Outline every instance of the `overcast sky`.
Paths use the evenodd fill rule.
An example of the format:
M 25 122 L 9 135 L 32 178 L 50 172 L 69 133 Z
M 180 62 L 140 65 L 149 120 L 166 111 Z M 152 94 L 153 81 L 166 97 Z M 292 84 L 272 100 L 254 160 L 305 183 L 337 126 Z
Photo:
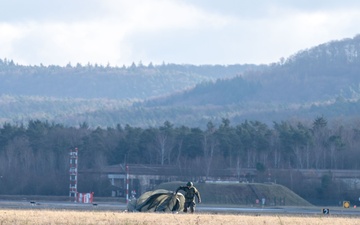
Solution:
M 188 64 L 243 64 L 247 63 L 264 64 L 276 62 L 282 57 L 287 57 L 300 50 L 312 47 L 329 41 L 353 37 L 360 32 L 360 1 L 356 0 L 273 0 L 123 0 L 0 0 L 0 58 L 12 59 L 17 63 L 25 65 L 65 65 L 71 61 L 71 65 L 93 63 L 116 66 L 129 65 L 133 62 L 137 64 L 141 61 L 144 65 L 165 63 Z

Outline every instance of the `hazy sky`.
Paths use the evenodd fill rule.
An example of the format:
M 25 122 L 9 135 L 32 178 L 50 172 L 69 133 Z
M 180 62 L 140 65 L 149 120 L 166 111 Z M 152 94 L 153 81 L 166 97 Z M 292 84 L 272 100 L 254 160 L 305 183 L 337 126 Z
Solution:
M 12 59 L 17 63 L 26 65 L 53 64 L 63 66 L 70 62 L 74 65 L 79 62 L 84 65 L 89 62 L 105 65 L 129 65 L 134 61 L 137 65 L 141 60 L 144 65 L 150 63 L 204 64 L 269 63 L 276 62 L 282 57 L 287 57 L 303 49 L 309 48 L 328 41 L 354 37 L 360 30 L 360 1 L 356 0 L 251 0 L 115 0 L 0 0 L 0 58 Z

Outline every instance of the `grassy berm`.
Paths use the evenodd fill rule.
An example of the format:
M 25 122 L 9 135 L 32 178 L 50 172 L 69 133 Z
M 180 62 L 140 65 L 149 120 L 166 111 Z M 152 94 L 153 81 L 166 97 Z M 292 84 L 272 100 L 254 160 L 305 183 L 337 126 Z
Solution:
M 199 190 L 202 199 L 202 203 L 206 204 L 225 205 L 243 205 L 262 206 L 262 199 L 265 198 L 265 206 L 311 206 L 311 204 L 284 186 L 270 183 L 269 184 L 255 183 L 194 183 L 194 186 Z M 183 186 L 187 182 L 169 182 L 158 185 L 157 189 L 176 190 L 178 186 Z

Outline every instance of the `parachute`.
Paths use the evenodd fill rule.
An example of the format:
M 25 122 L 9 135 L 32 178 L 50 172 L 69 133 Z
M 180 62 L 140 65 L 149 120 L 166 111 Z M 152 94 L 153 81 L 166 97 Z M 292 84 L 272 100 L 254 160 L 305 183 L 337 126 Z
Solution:
M 157 189 L 157 190 L 146 192 L 139 197 L 138 199 L 134 199 L 129 202 L 128 207 L 128 211 L 149 212 L 175 212 L 182 211 L 184 206 L 185 198 L 182 193 L 174 193 L 173 191 L 169 191 L 164 189 Z

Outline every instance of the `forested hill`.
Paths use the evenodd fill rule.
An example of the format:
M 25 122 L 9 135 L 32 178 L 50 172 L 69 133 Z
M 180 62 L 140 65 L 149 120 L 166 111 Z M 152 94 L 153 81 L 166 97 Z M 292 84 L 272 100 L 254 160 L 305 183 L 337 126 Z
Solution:
M 300 104 L 317 102 L 332 101 L 339 99 L 358 100 L 360 96 L 360 35 L 352 39 L 346 39 L 339 41 L 333 41 L 305 50 L 300 51 L 287 59 L 282 59 L 279 63 L 273 64 L 267 68 L 261 71 L 248 71 L 240 76 L 228 79 L 222 79 L 215 82 L 210 82 L 199 84 L 191 90 L 167 98 L 163 98 L 148 102 L 147 105 L 179 105 L 183 104 L 198 105 L 219 105 L 236 104 L 250 102 L 263 102 L 295 104 Z
M 308 49 L 300 51 L 286 59 L 282 59 L 277 63 L 272 64 L 263 70 L 253 71 L 248 71 L 237 77 L 202 83 L 190 90 L 163 98 L 153 99 L 144 103 L 144 107 L 170 109 L 176 107 L 190 107 L 195 115 L 203 115 L 196 118 L 210 119 L 215 122 L 221 115 L 232 120 L 232 122 L 239 123 L 247 119 L 258 120 L 268 123 L 291 119 L 305 119 L 310 120 L 320 115 L 333 119 L 357 119 L 360 108 L 360 36 L 337 41 L 333 41 Z
M 240 123 L 246 120 L 257 120 L 267 123 L 292 119 L 313 119 L 320 115 L 329 119 L 342 118 L 350 119 L 357 118 L 360 110 L 360 35 L 355 37 L 326 43 L 304 50 L 270 65 L 204 65 L 198 66 L 169 64 L 144 66 L 141 63 L 127 67 L 116 67 L 96 65 L 68 65 L 64 67 L 54 66 L 22 66 L 8 60 L 0 60 L 0 125 L 5 122 L 24 123 L 32 119 L 46 120 L 73 126 L 86 122 L 92 127 L 113 127 L 120 123 L 139 127 L 158 126 L 168 121 L 176 125 L 203 126 L 209 121 L 219 125 L 224 117 L 235 123 Z
M 96 65 L 89 64 L 84 66 L 77 64 L 75 67 L 70 64 L 64 67 L 56 66 L 25 66 L 16 64 L 11 60 L 0 60 L 0 95 L 23 96 L 41 96 L 61 98 L 82 98 L 89 99 L 96 98 L 119 99 L 142 99 L 157 96 L 165 95 L 192 87 L 198 83 L 223 78 L 233 77 L 247 70 L 254 70 L 262 68 L 262 66 L 250 65 L 231 65 L 227 66 L 217 65 L 205 65 L 201 66 L 187 65 L 166 64 L 155 66 L 151 64 L 145 66 L 140 63 L 137 65 L 133 64 L 128 67 L 116 67 Z

